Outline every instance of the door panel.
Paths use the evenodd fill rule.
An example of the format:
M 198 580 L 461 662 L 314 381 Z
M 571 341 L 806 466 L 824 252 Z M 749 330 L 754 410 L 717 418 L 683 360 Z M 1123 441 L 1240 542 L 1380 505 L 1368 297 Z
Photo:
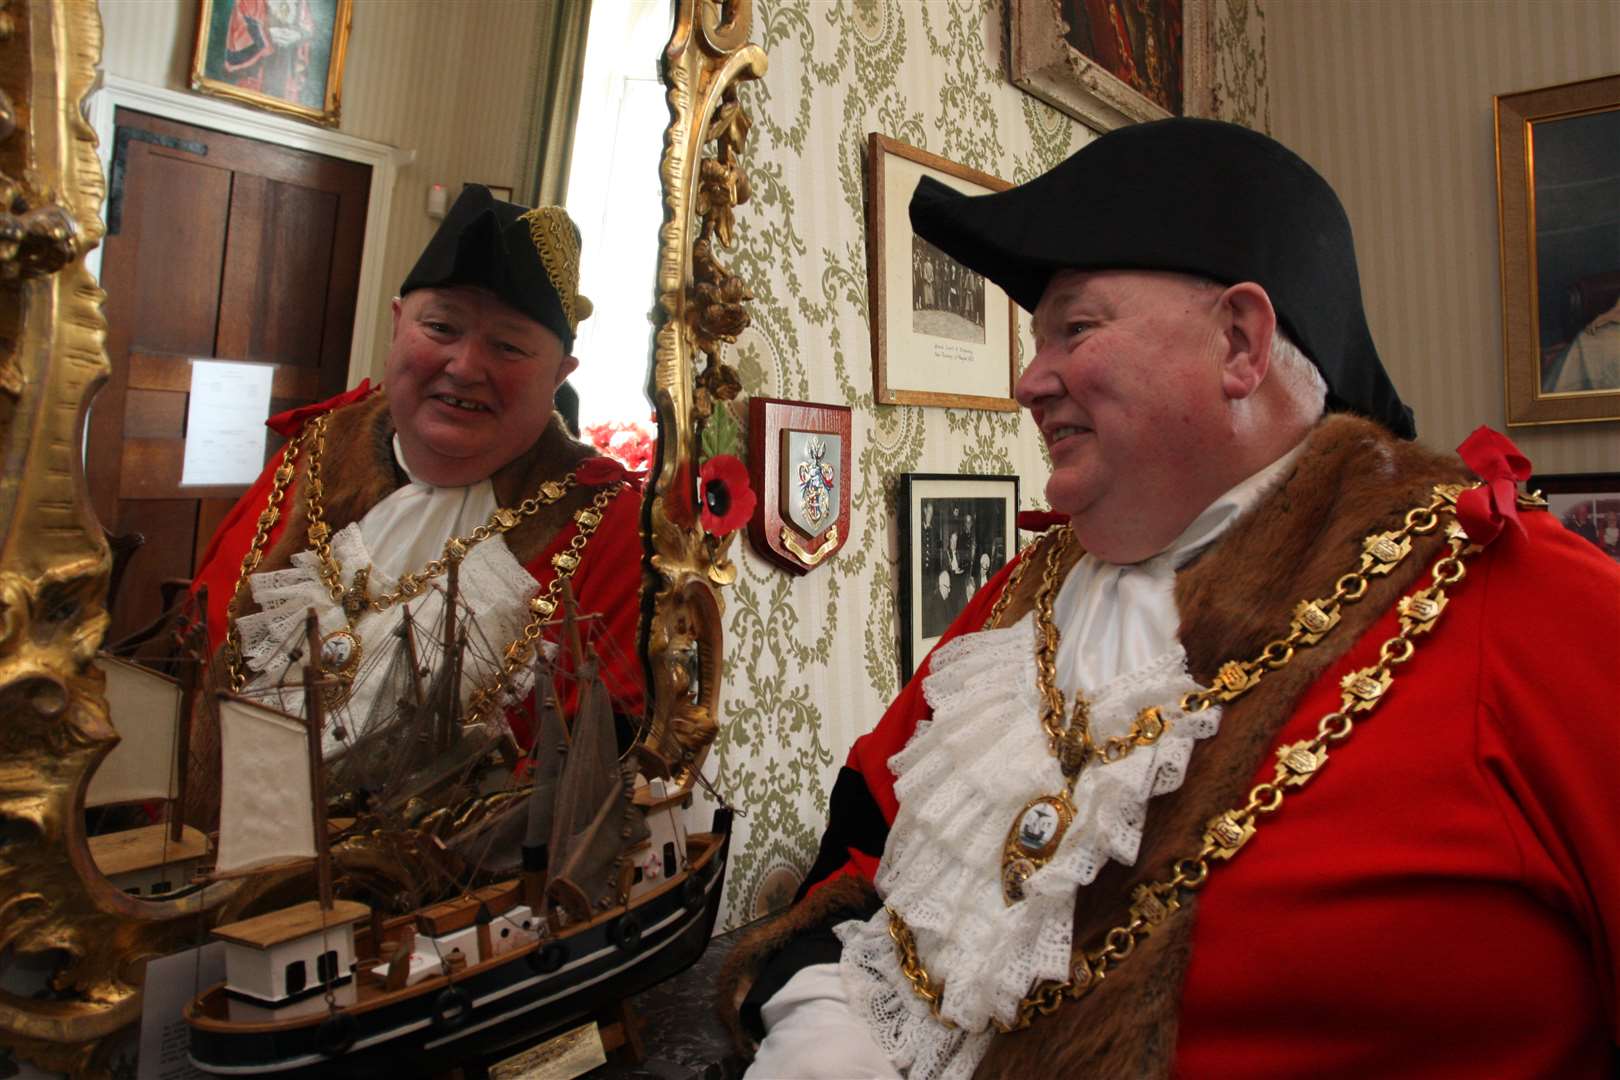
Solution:
M 87 464 L 94 505 L 103 523 L 115 534 L 142 533 L 147 541 L 132 556 L 118 596 L 111 599 L 113 641 L 149 622 L 159 614 L 161 581 L 190 576 L 213 531 L 246 486 L 181 486 L 192 358 L 207 358 L 273 364 L 271 413 L 340 393 L 346 385 L 370 168 L 120 109 L 115 123 L 142 134 L 121 139 L 121 229 L 107 238 L 102 267 L 113 374 L 92 408 Z M 267 457 L 282 440 L 267 438 Z

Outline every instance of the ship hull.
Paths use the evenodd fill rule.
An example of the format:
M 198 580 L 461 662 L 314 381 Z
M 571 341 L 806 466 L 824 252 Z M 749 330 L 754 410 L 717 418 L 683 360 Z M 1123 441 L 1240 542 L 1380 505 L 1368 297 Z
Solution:
M 188 1006 L 191 1063 L 204 1071 L 225 1076 L 284 1075 L 400 1078 L 430 1074 L 473 1059 L 493 1061 L 554 1033 L 564 1031 L 687 968 L 703 955 L 716 921 L 729 845 L 729 811 L 717 811 L 712 853 L 665 890 L 631 906 L 623 916 L 602 920 L 482 963 L 448 979 L 438 977 L 316 1022 L 243 1024 L 218 1021 L 223 986 L 211 988 Z

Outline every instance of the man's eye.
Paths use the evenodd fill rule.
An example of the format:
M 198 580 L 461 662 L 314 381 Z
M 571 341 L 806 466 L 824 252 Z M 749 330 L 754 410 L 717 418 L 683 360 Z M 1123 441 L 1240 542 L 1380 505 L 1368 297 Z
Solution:
M 452 325 L 443 322 L 430 320 L 424 324 L 429 331 L 438 334 L 449 334 L 453 332 Z

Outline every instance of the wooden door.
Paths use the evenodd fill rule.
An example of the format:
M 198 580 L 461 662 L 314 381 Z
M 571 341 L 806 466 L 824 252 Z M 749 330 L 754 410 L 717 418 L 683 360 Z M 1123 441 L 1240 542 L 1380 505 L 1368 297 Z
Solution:
M 215 527 L 246 487 L 180 485 L 192 358 L 226 359 L 274 365 L 271 413 L 334 395 L 345 388 L 371 168 L 119 108 L 109 191 L 103 270 L 112 376 L 93 404 L 87 452 L 89 486 L 98 517 L 113 534 L 140 533 L 146 541 L 132 554 L 111 609 L 110 642 L 150 622 L 160 611 L 160 583 L 190 577 Z M 269 436 L 267 455 L 279 448 L 280 439 Z

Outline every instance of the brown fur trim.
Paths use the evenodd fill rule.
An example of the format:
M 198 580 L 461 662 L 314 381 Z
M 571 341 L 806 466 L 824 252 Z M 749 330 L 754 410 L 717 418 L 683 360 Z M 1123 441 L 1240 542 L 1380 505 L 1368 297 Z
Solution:
M 1393 439 L 1373 424 L 1351 417 L 1334 415 L 1317 426 L 1290 476 L 1231 528 L 1221 542 L 1177 576 L 1176 597 L 1182 616 L 1181 636 L 1194 677 L 1207 682 L 1226 658 L 1254 656 L 1269 640 L 1285 635 L 1295 603 L 1332 593 L 1334 580 L 1354 566 L 1367 533 L 1399 526 L 1406 511 L 1425 500 L 1432 484 L 1468 480 L 1459 462 Z M 1152 803 L 1135 867 L 1110 863 L 1077 898 L 1074 940 L 1091 944 L 1126 918 L 1131 888 L 1140 881 L 1162 877 L 1173 861 L 1197 848 L 1207 818 L 1238 803 L 1301 695 L 1428 569 L 1440 546 L 1440 537 L 1425 537 L 1392 575 L 1376 579 L 1361 602 L 1345 605 L 1341 625 L 1320 644 L 1300 651 L 1285 669 L 1269 673 L 1259 687 L 1224 710 L 1220 731 L 1192 756 L 1184 786 Z M 1172 1073 L 1180 999 L 1197 905 L 1195 896 L 1085 1000 L 1069 1003 L 1023 1032 L 998 1037 L 975 1075 L 979 1078 L 1060 1075 L 1166 1078 Z
M 776 916 L 763 920 L 744 930 L 723 966 L 718 979 L 716 1005 L 721 1019 L 730 1032 L 739 1051 L 751 1059 L 756 1045 L 742 1028 L 738 1012 L 754 982 L 774 957 L 797 935 L 854 918 L 866 918 L 882 902 L 870 882 L 851 874 L 844 874 L 831 879 L 800 903 Z

